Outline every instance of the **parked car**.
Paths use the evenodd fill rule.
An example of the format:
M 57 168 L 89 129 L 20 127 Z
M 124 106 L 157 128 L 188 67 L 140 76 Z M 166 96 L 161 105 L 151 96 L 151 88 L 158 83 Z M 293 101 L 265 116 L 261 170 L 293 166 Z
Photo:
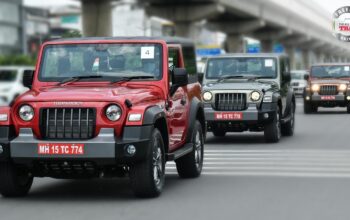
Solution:
M 292 70 L 291 73 L 291 85 L 295 94 L 297 95 L 301 95 L 302 96 L 304 92 L 304 90 L 307 84 L 307 80 L 305 80 L 305 75 L 307 75 L 309 74 L 307 70 Z
M 25 87 L 22 82 L 23 74 L 26 71 L 33 71 L 35 67 L 25 66 L 0 66 L 0 104 L 3 105 L 7 105 L 10 103 L 17 97 L 28 90 L 29 89 Z
M 39 55 L 39 69 L 32 73 L 24 76 L 24 84 L 32 89 L 19 97 L 11 107 L 0 108 L 0 193 L 4 196 L 25 196 L 31 188 L 33 177 L 78 178 L 130 176 L 131 186 L 137 196 L 146 197 L 158 196 L 163 189 L 165 178 L 165 162 L 174 160 L 180 176 L 186 178 L 198 177 L 202 170 L 205 133 L 205 122 L 203 105 L 201 99 L 201 87 L 198 81 L 189 82 L 189 75 L 196 76 L 194 45 L 191 41 L 179 38 L 160 38 L 131 37 L 127 38 L 83 38 L 52 41 L 44 44 Z
M 278 54 L 229 54 L 221 56 L 209 58 L 207 64 L 203 82 L 203 97 L 208 131 L 213 132 L 214 136 L 224 137 L 227 132 L 258 131 L 264 131 L 265 140 L 268 142 L 279 142 L 281 134 L 289 136 L 293 135 L 294 131 L 295 115 L 295 96 L 290 85 L 291 77 L 289 67 L 289 60 L 287 56 Z
M 304 92 L 304 111 L 306 114 L 313 113 L 317 112 L 318 107 L 346 107 L 349 114 L 350 112 L 350 88 L 349 84 L 350 78 L 350 64 L 318 64 L 311 67 L 310 76 L 306 76 L 307 81 L 308 79 L 308 84 Z

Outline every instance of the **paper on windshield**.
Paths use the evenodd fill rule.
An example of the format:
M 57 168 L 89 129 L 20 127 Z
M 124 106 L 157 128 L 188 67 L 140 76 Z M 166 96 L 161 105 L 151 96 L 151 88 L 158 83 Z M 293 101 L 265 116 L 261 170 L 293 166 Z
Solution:
M 344 66 L 344 71 L 350 71 L 350 66 Z
M 273 59 L 265 59 L 265 67 L 272 67 L 273 65 Z
M 154 59 L 154 46 L 150 46 L 148 47 L 141 47 L 141 59 Z

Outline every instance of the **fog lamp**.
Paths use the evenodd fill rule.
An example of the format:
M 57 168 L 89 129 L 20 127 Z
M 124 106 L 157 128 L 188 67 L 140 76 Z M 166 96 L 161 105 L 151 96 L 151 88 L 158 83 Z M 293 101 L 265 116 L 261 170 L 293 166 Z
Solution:
M 131 156 L 133 156 L 136 152 L 136 147 L 133 145 L 128 145 L 126 148 L 127 153 Z
M 269 118 L 269 114 L 268 113 L 264 113 L 264 118 L 267 119 Z

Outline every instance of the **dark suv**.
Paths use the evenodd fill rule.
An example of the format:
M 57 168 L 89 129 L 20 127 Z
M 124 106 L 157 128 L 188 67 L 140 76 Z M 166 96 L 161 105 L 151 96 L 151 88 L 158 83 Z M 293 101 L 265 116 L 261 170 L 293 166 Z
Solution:
M 304 92 L 304 111 L 306 114 L 313 113 L 317 112 L 318 107 L 347 107 L 347 113 L 350 113 L 350 89 L 349 85 L 350 77 L 350 64 L 319 64 L 312 66 L 310 72 L 310 76 L 306 75 L 304 78 L 308 80 L 308 84 Z
M 268 142 L 278 142 L 282 134 L 290 136 L 294 133 L 295 97 L 290 84 L 291 79 L 289 65 L 289 60 L 287 56 L 278 54 L 229 54 L 221 56 L 209 58 L 207 62 L 203 80 L 203 99 L 205 103 L 205 113 L 208 131 L 212 131 L 215 136 L 225 136 L 226 132 L 240 132 L 248 130 L 253 131 L 264 131 L 265 139 Z

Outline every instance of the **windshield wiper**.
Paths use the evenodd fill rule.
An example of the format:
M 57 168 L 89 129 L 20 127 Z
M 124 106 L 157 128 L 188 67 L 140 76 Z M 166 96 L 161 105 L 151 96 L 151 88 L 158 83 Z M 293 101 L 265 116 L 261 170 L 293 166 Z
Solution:
M 111 84 L 113 84 L 121 82 L 125 82 L 130 81 L 136 79 L 154 79 L 154 76 L 142 75 L 138 76 L 122 77 L 115 80 L 111 81 Z
M 243 78 L 246 76 L 240 75 L 227 75 L 229 76 L 225 75 L 227 76 L 223 76 L 218 79 L 217 82 L 219 82 L 229 79 Z
M 78 81 L 82 79 L 89 79 L 102 78 L 102 76 L 100 75 L 88 75 L 86 76 L 76 76 L 68 78 L 63 80 L 59 83 L 56 85 L 64 85 Z

